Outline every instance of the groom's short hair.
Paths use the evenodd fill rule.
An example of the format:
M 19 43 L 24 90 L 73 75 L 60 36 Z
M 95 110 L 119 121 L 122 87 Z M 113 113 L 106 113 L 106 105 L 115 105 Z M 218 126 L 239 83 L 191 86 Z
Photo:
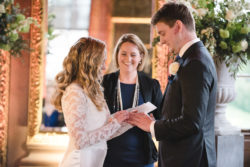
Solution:
M 165 4 L 153 15 L 153 16 L 151 20 L 151 24 L 155 25 L 159 22 L 162 22 L 166 24 L 170 27 L 174 27 L 173 26 L 177 20 L 179 20 L 184 24 L 187 29 L 191 31 L 195 31 L 195 25 L 193 17 L 187 6 L 181 3 L 170 2 Z

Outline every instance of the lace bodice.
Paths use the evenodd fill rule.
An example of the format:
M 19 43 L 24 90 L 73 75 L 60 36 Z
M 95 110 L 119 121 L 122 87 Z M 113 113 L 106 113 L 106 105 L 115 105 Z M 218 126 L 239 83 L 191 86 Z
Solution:
M 120 124 L 113 117 L 112 120 L 108 110 L 106 104 L 102 111 L 98 111 L 96 107 L 89 97 L 85 93 L 81 87 L 75 83 L 73 83 L 67 87 L 63 95 L 62 100 L 62 109 L 64 114 L 65 122 L 67 126 L 69 132 L 70 140 L 72 140 L 76 149 L 81 149 L 98 143 L 110 139 L 113 134 L 120 128 Z

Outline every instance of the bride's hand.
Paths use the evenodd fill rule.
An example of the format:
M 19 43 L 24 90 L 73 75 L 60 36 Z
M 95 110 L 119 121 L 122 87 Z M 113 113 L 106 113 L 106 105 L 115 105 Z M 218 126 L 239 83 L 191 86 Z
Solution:
M 113 117 L 117 119 L 118 123 L 122 123 L 123 122 L 127 119 L 129 118 L 129 114 L 128 111 L 124 110 L 120 111 L 119 111 L 115 113 Z

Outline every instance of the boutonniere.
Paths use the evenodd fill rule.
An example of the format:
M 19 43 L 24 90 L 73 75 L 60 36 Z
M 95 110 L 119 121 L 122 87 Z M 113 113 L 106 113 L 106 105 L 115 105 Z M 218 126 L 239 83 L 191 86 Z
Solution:
M 183 62 L 183 61 L 184 60 L 180 59 L 176 61 L 175 61 L 169 65 L 169 72 L 170 76 L 168 78 L 169 83 L 171 84 L 173 82 L 174 78 L 178 71 L 180 67 Z
M 170 84 L 172 83 L 174 78 L 183 62 L 183 59 L 181 57 L 177 56 L 174 62 L 169 65 L 169 71 L 170 77 L 169 75 L 168 80 Z
M 180 65 L 180 63 L 178 62 L 174 62 L 172 63 L 171 63 L 169 67 L 169 71 L 170 75 L 176 75 L 177 71 L 178 72 Z

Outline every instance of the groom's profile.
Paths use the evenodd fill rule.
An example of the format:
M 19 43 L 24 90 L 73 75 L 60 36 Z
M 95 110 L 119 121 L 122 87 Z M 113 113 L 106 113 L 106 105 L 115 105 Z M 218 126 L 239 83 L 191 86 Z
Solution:
M 215 67 L 211 56 L 201 41 L 197 37 L 195 31 L 195 23 L 192 14 L 185 5 L 172 2 L 166 4 L 153 15 L 151 23 L 155 26 L 160 37 L 160 43 L 168 45 L 171 50 L 180 57 L 178 61 L 180 65 L 176 74 L 170 77 L 171 81 L 166 88 L 161 108 L 162 114 L 161 120 L 155 120 L 141 113 L 132 113 L 128 122 L 137 126 L 142 129 L 151 133 L 159 143 L 159 167 L 216 167 L 215 139 L 214 130 L 214 118 L 216 99 L 217 76 Z

